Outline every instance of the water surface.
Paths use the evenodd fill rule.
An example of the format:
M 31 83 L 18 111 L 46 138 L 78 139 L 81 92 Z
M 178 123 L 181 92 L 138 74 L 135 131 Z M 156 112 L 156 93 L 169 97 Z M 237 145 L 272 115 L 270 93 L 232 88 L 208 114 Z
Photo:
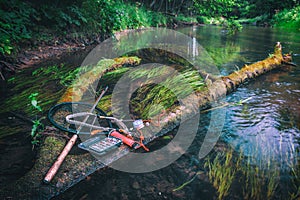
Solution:
M 299 186 L 300 180 L 296 175 L 300 176 L 299 157 L 300 123 L 300 67 L 286 66 L 261 76 L 241 86 L 223 101 L 235 103 L 246 99 L 250 99 L 242 105 L 234 105 L 223 108 L 226 113 L 225 123 L 219 141 L 214 150 L 208 157 L 213 158 L 218 151 L 226 153 L 233 149 L 235 158 L 242 156 L 241 164 L 247 167 L 249 173 L 261 179 L 250 179 L 258 182 L 256 186 L 263 185 L 262 191 L 255 189 L 264 195 L 275 179 L 275 192 L 267 198 L 274 199 L 292 199 L 291 194 L 295 192 Z M 207 131 L 211 117 L 211 113 L 201 114 L 198 133 L 192 145 L 186 153 L 175 162 L 163 169 L 154 172 L 142 174 L 133 174 L 121 172 L 108 168 L 102 169 L 57 198 L 58 199 L 178 199 L 216 199 L 219 194 L 206 175 L 207 170 L 204 166 L 205 159 L 199 160 L 198 155 L 199 150 Z M 280 41 L 285 53 L 292 51 L 294 62 L 300 66 L 300 33 L 296 32 L 260 27 L 246 26 L 241 33 L 234 35 L 227 35 L 223 29 L 215 26 L 186 27 L 177 30 L 196 39 L 199 44 L 209 53 L 219 70 L 221 75 L 227 75 L 242 67 L 245 63 L 249 64 L 267 57 L 273 53 L 276 42 Z M 231 186 L 226 198 L 231 199 L 248 199 L 250 192 L 250 186 L 242 184 L 238 181 L 248 174 L 246 170 L 245 174 L 238 174 L 236 179 Z M 197 171 L 205 171 L 199 175 L 190 183 L 178 191 L 173 190 L 192 178 Z M 163 144 L 169 143 L 167 139 L 162 138 L 150 145 L 150 149 L 158 148 Z M 267 196 L 259 196 L 265 200 Z M 143 163 L 135 163 L 139 166 Z
M 299 174 L 300 101 L 300 67 L 285 66 L 261 76 L 241 86 L 224 100 L 231 103 L 236 103 L 242 100 L 250 99 L 242 105 L 235 105 L 222 108 L 226 115 L 225 122 L 221 136 L 214 150 L 207 157 L 214 158 L 216 152 L 229 154 L 232 148 L 234 159 L 239 161 L 240 170 L 235 176 L 234 180 L 225 199 L 290 199 L 297 198 L 297 189 L 300 185 Z M 94 174 L 88 181 L 83 181 L 78 185 L 68 191 L 58 198 L 112 199 L 217 199 L 219 193 L 207 177 L 207 170 L 204 166 L 205 159 L 199 160 L 198 156 L 199 150 L 207 131 L 211 117 L 211 113 L 201 114 L 198 133 L 192 145 L 184 155 L 166 168 L 154 172 L 143 174 L 133 174 L 116 171 L 109 168 Z M 284 53 L 292 52 L 295 64 L 300 64 L 300 33 L 296 32 L 262 27 L 245 26 L 241 33 L 234 35 L 229 35 L 220 27 L 210 26 L 181 28 L 177 30 L 196 39 L 199 44 L 210 54 L 219 70 L 221 75 L 227 75 L 242 67 L 245 63 L 249 64 L 264 59 L 273 53 L 276 42 L 281 41 Z M 204 174 L 200 174 L 191 182 L 177 191 L 172 190 L 192 179 L 198 171 L 204 171 Z M 149 146 L 154 149 L 168 142 L 164 139 L 159 139 Z M 229 168 L 234 170 L 236 163 L 232 163 Z

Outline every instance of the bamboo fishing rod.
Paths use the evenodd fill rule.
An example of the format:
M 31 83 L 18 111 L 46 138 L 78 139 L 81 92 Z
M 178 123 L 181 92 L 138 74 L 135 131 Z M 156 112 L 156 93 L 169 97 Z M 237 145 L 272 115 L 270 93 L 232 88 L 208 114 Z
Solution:
M 61 165 L 70 151 L 74 145 L 77 139 L 78 139 L 78 135 L 82 128 L 84 123 L 88 120 L 89 116 L 88 114 L 84 119 L 83 122 L 78 128 L 76 132 L 68 142 L 55 162 L 48 171 L 43 181 L 45 183 L 50 183 L 53 178 L 56 174 Z M 97 99 L 93 106 L 89 111 L 91 113 L 94 111 L 100 100 L 108 89 L 108 87 L 106 87 Z

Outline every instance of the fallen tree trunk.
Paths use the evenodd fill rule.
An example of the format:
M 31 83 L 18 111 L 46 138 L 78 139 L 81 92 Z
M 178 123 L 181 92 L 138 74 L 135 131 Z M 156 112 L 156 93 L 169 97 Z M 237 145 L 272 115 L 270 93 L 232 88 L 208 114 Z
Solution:
M 120 57 L 122 58 L 108 59 L 104 59 L 100 61 L 94 66 L 93 66 L 91 70 L 83 74 L 82 73 L 78 79 L 79 80 L 75 80 L 73 85 L 66 90 L 66 91 L 59 101 L 60 102 L 75 102 L 80 101 L 83 95 L 88 89 L 89 86 L 93 84 L 96 80 L 100 79 L 104 74 L 110 71 L 114 70 L 123 66 L 126 65 L 134 66 L 139 64 L 140 63 L 140 59 L 136 57 Z
M 285 63 L 290 63 L 291 59 L 290 55 L 283 55 L 282 52 L 282 48 L 280 43 L 278 42 L 275 47 L 274 54 L 272 55 L 268 58 L 262 61 L 260 61 L 250 65 L 245 65 L 242 69 L 231 74 L 227 76 L 222 77 L 222 79 L 227 89 L 227 93 L 228 93 L 234 90 L 241 84 L 251 79 L 261 75 Z
M 15 198 L 30 199 L 34 198 L 45 199 L 49 199 L 63 192 L 89 175 L 98 169 L 102 168 L 129 153 L 130 149 L 123 145 L 109 157 L 105 157 L 101 162 L 89 154 L 75 155 L 68 155 L 66 159 L 55 177 L 49 185 L 44 185 L 42 182 L 44 176 L 53 162 L 59 154 L 65 143 L 65 141 L 60 138 L 48 136 L 45 140 L 40 150 L 38 159 L 32 170 L 13 185 L 2 189 L 0 193 L 0 196 L 6 198 L 10 197 Z M 244 82 L 279 67 L 284 63 L 290 62 L 291 57 L 282 55 L 280 42 L 275 47 L 274 53 L 271 57 L 248 66 L 244 66 L 241 70 L 235 72 L 227 76 L 219 78 L 208 76 L 209 81 L 207 81 L 208 90 L 202 92 L 197 94 L 198 105 L 202 108 L 206 108 L 211 102 L 216 100 L 220 97 L 231 92 Z M 122 64 L 115 64 L 116 59 L 110 66 L 91 72 L 84 74 L 83 76 L 84 83 L 68 89 L 64 96 L 61 98 L 60 102 L 67 101 L 75 101 L 80 99 L 87 87 L 101 75 L 115 68 L 127 63 L 132 63 L 132 60 L 122 61 Z M 167 133 L 179 125 L 181 115 L 192 116 L 196 113 L 191 109 L 185 109 L 184 113 L 182 112 L 176 116 L 167 117 L 171 114 L 165 113 L 166 119 L 163 124 L 165 126 L 158 133 L 146 139 L 146 143 L 151 141 L 158 137 Z M 136 64 L 136 60 L 133 62 Z M 200 72 L 204 74 L 205 72 Z

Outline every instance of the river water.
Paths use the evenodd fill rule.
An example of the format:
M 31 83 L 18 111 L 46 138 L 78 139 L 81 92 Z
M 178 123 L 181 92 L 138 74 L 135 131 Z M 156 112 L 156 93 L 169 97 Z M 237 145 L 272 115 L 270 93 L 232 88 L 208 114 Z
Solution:
M 299 199 L 300 176 L 299 155 L 300 123 L 300 68 L 293 66 L 284 66 L 245 84 L 241 86 L 235 91 L 227 96 L 225 101 L 231 103 L 221 111 L 226 113 L 225 121 L 220 138 L 213 151 L 205 158 L 199 160 L 198 155 L 200 147 L 207 132 L 211 118 L 211 113 L 201 114 L 197 136 L 187 152 L 175 162 L 165 168 L 154 172 L 142 174 L 133 174 L 116 171 L 109 168 L 96 173 L 58 198 L 89 199 L 216 199 Z M 234 35 L 227 35 L 223 28 L 212 26 L 182 28 L 177 30 L 195 38 L 200 45 L 210 54 L 219 70 L 221 75 L 227 75 L 237 70 L 245 64 L 249 64 L 267 57 L 273 53 L 276 42 L 280 41 L 283 47 L 283 53 L 293 52 L 293 63 L 300 64 L 300 33 L 295 31 L 289 31 L 260 27 L 246 26 L 241 33 Z M 222 174 L 209 178 L 208 167 L 208 157 L 212 166 Z M 150 149 L 158 147 L 163 143 L 167 143 L 163 138 L 150 145 Z M 224 160 L 232 155 L 231 160 L 227 166 Z M 246 99 L 242 105 L 233 104 Z
M 227 114 L 221 135 L 213 151 L 206 158 L 198 159 L 199 150 L 208 128 L 212 113 L 201 114 L 197 136 L 187 152 L 176 161 L 167 167 L 157 171 L 141 174 L 134 174 L 117 171 L 110 168 L 101 169 L 55 199 L 217 199 L 218 195 L 222 199 L 297 199 L 300 191 L 299 143 L 300 139 L 300 68 L 293 66 L 284 66 L 243 85 L 226 97 L 225 101 L 231 105 L 219 109 Z M 292 52 L 294 63 L 300 65 L 300 33 L 296 31 L 290 31 L 261 27 L 245 26 L 243 31 L 234 35 L 229 35 L 220 27 L 212 26 L 185 27 L 176 30 L 195 38 L 200 45 L 209 53 L 219 70 L 221 75 L 227 75 L 242 67 L 245 63 L 249 64 L 267 57 L 271 54 L 277 41 L 281 42 L 284 53 Z M 208 162 L 217 169 L 224 169 L 223 174 L 209 178 Z M 168 143 L 167 138 L 161 138 L 150 145 L 150 149 L 159 147 L 163 143 Z M 233 157 L 227 166 L 222 158 L 229 158 L 231 154 Z M 228 178 L 225 174 L 233 174 L 233 179 Z M 241 104 L 233 104 L 243 100 L 248 100 Z M 219 158 L 219 163 L 213 158 Z M 229 189 L 225 189 L 228 185 Z

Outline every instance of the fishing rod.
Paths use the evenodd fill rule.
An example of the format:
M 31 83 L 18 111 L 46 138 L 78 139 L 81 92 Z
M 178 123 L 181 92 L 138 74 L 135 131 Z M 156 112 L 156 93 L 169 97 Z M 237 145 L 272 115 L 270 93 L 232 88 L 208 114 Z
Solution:
M 83 122 L 78 128 L 76 132 L 68 142 L 59 156 L 55 162 L 49 170 L 46 175 L 43 181 L 45 183 L 50 183 L 53 178 L 56 174 L 58 170 L 63 162 L 65 158 L 68 154 L 74 145 L 77 139 L 78 139 L 78 135 L 83 127 L 83 124 L 88 120 L 89 116 L 88 114 L 84 119 Z M 100 100 L 108 89 L 108 87 L 106 87 L 102 92 L 92 107 L 89 111 L 91 113 L 94 111 Z

